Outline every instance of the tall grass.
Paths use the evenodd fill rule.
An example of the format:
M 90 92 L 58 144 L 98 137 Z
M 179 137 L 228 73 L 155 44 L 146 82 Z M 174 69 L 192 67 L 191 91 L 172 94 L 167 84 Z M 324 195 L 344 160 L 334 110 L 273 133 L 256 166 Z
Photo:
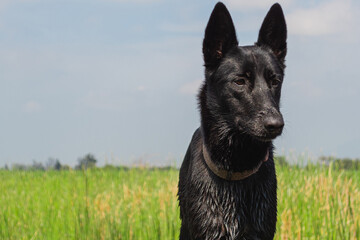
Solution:
M 15 171 L 0 171 L 0 239 L 167 239 L 178 239 L 180 222 L 176 196 L 177 188 L 178 170 L 168 170 L 164 171 L 144 169 L 118 170 L 105 170 L 97 169 L 90 171 L 33 172 Z M 278 194 L 278 218 L 276 239 L 360 239 L 360 172 L 333 170 L 329 168 L 316 168 L 308 169 L 298 168 L 278 167 L 277 172 L 279 185 Z
M 0 239 L 173 239 L 178 237 L 179 220 L 175 195 L 177 191 L 177 171 L 153 171 L 134 169 L 127 171 L 108 170 L 47 172 L 0 172 Z
M 333 170 L 332 167 L 314 167 L 309 169 L 277 167 L 278 181 L 278 206 L 277 239 L 360 239 L 360 171 L 353 171 Z

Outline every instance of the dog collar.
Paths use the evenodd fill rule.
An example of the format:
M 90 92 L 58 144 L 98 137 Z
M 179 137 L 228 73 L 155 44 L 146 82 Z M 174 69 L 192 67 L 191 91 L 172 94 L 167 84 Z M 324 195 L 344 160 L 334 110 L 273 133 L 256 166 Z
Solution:
M 251 170 L 247 170 L 240 172 L 235 172 L 229 171 L 222 169 L 215 165 L 215 163 L 211 160 L 210 155 L 205 145 L 203 144 L 202 148 L 205 161 L 210 170 L 216 175 L 221 178 L 230 181 L 237 181 L 242 180 L 256 173 L 259 169 L 261 167 L 262 163 L 267 161 L 269 157 L 269 151 L 268 149 L 265 157 L 264 160 L 259 163 L 255 168 Z

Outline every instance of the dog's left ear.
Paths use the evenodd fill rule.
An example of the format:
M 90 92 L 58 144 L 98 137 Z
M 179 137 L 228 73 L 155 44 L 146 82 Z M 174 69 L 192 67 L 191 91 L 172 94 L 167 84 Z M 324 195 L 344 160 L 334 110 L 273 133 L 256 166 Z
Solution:
M 285 58 L 287 50 L 287 45 L 286 41 L 287 37 L 287 29 L 285 20 L 283 12 L 281 6 L 277 3 L 271 7 L 264 20 L 260 29 L 258 39 L 256 45 L 261 46 L 268 46 L 280 61 L 280 62 L 284 63 Z

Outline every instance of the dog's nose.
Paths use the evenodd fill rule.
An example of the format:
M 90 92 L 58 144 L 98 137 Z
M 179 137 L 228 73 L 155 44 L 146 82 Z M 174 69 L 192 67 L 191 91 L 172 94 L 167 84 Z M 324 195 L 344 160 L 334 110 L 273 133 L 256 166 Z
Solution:
M 269 116 L 271 117 L 267 117 L 264 121 L 264 125 L 267 131 L 270 132 L 278 132 L 282 131 L 283 125 L 284 127 L 284 122 L 282 118 L 283 117 L 279 117 Z

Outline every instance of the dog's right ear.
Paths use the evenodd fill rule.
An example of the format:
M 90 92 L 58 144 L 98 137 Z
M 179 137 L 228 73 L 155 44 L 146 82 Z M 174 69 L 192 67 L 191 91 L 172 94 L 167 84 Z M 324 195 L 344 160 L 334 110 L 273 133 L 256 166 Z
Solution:
M 203 42 L 203 53 L 204 57 L 205 67 L 209 68 L 213 68 L 217 66 L 221 59 L 227 52 L 231 48 L 238 45 L 238 43 L 234 26 L 231 16 L 224 4 L 219 1 L 214 8 L 207 25 L 205 32 L 205 36 Z
M 284 15 L 281 6 L 277 3 L 271 7 L 264 20 L 260 29 L 258 39 L 256 44 L 259 46 L 268 46 L 279 60 L 283 63 L 286 55 L 287 49 L 287 45 L 286 41 L 287 37 L 287 29 Z

